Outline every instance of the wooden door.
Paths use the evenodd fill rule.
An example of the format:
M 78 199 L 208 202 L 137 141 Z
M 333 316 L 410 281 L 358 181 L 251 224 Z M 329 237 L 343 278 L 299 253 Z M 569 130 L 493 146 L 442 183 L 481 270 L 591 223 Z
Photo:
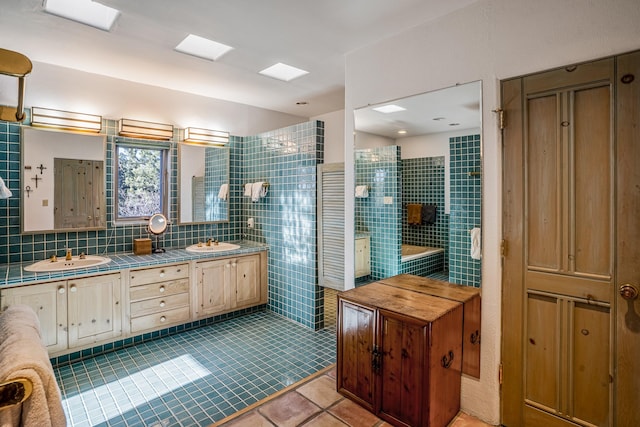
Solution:
M 339 392 L 350 397 L 372 412 L 374 412 L 374 366 L 379 366 L 380 361 L 378 349 L 374 347 L 375 341 L 375 309 L 356 304 L 340 299 L 338 305 L 337 348 L 337 388 Z
M 239 308 L 259 304 L 261 300 L 260 271 L 260 259 L 258 255 L 242 256 L 233 261 L 235 270 L 235 307 Z
M 227 311 L 231 308 L 231 259 L 223 259 L 219 260 L 199 263 L 197 267 L 198 283 L 198 301 L 200 308 L 200 315 L 209 315 Z
M 503 132 L 503 248 L 503 352 L 502 423 L 507 426 L 632 426 L 631 418 L 620 418 L 622 408 L 631 402 L 637 407 L 637 392 L 632 398 L 625 390 L 638 388 L 638 368 L 631 369 L 636 379 L 621 372 L 616 346 L 623 334 L 632 342 L 637 343 L 639 336 L 616 319 L 620 312 L 618 293 L 620 275 L 626 268 L 628 281 L 640 282 L 639 251 L 628 246 L 640 236 L 638 178 L 639 151 L 629 130 L 626 143 L 619 137 L 633 127 L 631 119 L 621 123 L 620 100 L 626 96 L 635 106 L 636 123 L 638 112 L 638 88 L 632 102 L 632 94 L 621 95 L 623 89 L 616 78 L 615 60 L 610 58 L 502 82 L 502 92 L 507 125 Z M 628 361 L 638 357 L 638 343 L 631 344 L 627 356 Z M 637 307 L 631 307 L 626 313 L 637 313 Z M 625 253 L 629 258 L 621 266 Z M 631 200 L 622 202 L 621 195 Z
M 40 331 L 42 336 L 42 340 L 49 353 L 53 353 L 67 349 L 67 294 L 66 281 L 56 282 L 32 285 L 14 288 L 5 289 L 1 290 L 2 306 L 3 310 L 12 305 L 23 304 L 31 307 L 36 313 L 40 322 Z
M 122 314 L 121 295 L 122 291 L 120 273 L 107 275 L 70 280 L 68 284 L 68 298 L 69 348 L 95 343 L 117 337 L 122 334 Z

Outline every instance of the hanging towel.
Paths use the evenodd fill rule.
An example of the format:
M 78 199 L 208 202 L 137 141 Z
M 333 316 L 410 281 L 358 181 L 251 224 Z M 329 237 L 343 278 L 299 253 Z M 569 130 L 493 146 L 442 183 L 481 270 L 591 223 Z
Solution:
M 477 260 L 481 259 L 481 229 L 477 227 L 470 230 L 471 246 L 471 258 Z
M 252 184 L 250 183 L 246 183 L 244 187 L 244 196 L 247 197 L 251 197 L 252 193 Z
M 219 199 L 223 200 L 227 200 L 228 194 L 228 183 L 227 185 L 226 183 L 221 185 L 219 190 L 218 197 Z
M 422 207 L 422 224 L 434 224 L 436 220 L 436 205 L 432 204 L 424 204 Z
M 0 177 L 0 199 L 4 199 L 8 198 L 12 196 L 12 192 L 9 190 L 5 184 L 4 180 Z
M 39 320 L 31 307 L 24 305 L 14 305 L 6 309 L 0 317 L 0 382 L 10 381 L 19 378 L 27 378 L 33 385 L 32 395 L 22 403 L 0 410 L 0 426 L 39 426 L 59 427 L 66 426 L 66 420 L 62 405 L 60 392 L 48 354 L 41 341 Z
M 251 193 L 251 198 L 252 202 L 257 202 L 261 198 L 266 196 L 268 190 L 267 186 L 264 185 L 264 182 L 255 182 L 252 184 Z
M 407 204 L 407 221 L 409 225 L 420 225 L 422 222 L 422 204 Z
M 355 189 L 355 197 L 358 198 L 367 198 L 368 196 L 368 187 L 365 185 L 357 185 Z

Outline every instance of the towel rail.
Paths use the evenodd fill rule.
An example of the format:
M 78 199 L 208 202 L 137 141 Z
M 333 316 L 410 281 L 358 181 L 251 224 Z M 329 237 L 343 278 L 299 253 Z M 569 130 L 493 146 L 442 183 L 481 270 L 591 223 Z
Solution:
M 33 390 L 33 384 L 29 379 L 23 378 L 18 378 L 13 380 L 2 383 L 0 383 L 0 410 L 19 404 L 23 402 L 30 397 Z

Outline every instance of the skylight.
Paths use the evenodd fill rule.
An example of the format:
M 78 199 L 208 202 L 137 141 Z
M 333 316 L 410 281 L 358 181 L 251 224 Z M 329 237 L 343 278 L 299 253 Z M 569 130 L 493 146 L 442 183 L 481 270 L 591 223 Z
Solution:
M 46 0 L 44 4 L 44 11 L 54 15 L 68 19 L 104 30 L 109 31 L 120 13 L 119 10 L 112 8 L 90 0 Z
M 175 50 L 190 55 L 214 61 L 216 60 L 229 51 L 233 50 L 233 47 L 211 40 L 191 34 L 189 34 L 184 40 L 175 47 Z
M 287 82 L 307 74 L 309 72 L 286 64 L 278 63 L 259 72 L 259 73 L 264 75 L 270 77 Z
M 389 113 L 397 112 L 406 110 L 406 109 L 397 105 L 393 104 L 389 104 L 382 106 L 373 108 L 373 110 L 386 114 Z

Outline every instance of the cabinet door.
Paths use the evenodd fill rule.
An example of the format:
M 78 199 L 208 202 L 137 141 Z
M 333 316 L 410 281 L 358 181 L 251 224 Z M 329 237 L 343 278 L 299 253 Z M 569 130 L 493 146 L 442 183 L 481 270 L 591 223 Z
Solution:
M 359 403 L 370 411 L 374 412 L 374 367 L 379 359 L 375 357 L 374 350 L 375 328 L 375 311 L 371 308 L 351 303 L 341 299 L 338 308 L 339 309 L 337 339 L 337 385 L 338 391 Z
M 234 308 L 239 308 L 259 304 L 261 300 L 260 271 L 260 257 L 251 255 L 238 258 L 232 261 L 232 267 L 235 271 L 235 303 Z
M 40 322 L 40 327 L 43 343 L 50 353 L 67 349 L 67 327 L 66 282 L 62 281 L 21 287 L 2 290 L 2 307 L 4 309 L 11 305 L 22 304 L 29 306 L 36 312 Z
M 210 315 L 229 310 L 231 307 L 231 281 L 232 259 L 219 260 L 200 263 L 196 268 L 200 270 L 198 273 L 198 303 L 200 307 L 200 315 Z
M 117 337 L 122 334 L 121 280 L 119 274 L 108 275 L 71 280 L 68 283 L 68 310 L 69 332 L 69 347 L 71 348 Z
M 396 317 L 390 313 L 380 312 L 380 347 L 382 354 L 382 360 L 380 372 L 380 400 L 379 407 L 380 415 L 385 419 L 395 420 L 410 426 L 418 426 L 423 425 L 422 418 L 423 410 L 422 406 L 424 389 L 423 391 L 426 342 L 426 325 L 412 323 Z

